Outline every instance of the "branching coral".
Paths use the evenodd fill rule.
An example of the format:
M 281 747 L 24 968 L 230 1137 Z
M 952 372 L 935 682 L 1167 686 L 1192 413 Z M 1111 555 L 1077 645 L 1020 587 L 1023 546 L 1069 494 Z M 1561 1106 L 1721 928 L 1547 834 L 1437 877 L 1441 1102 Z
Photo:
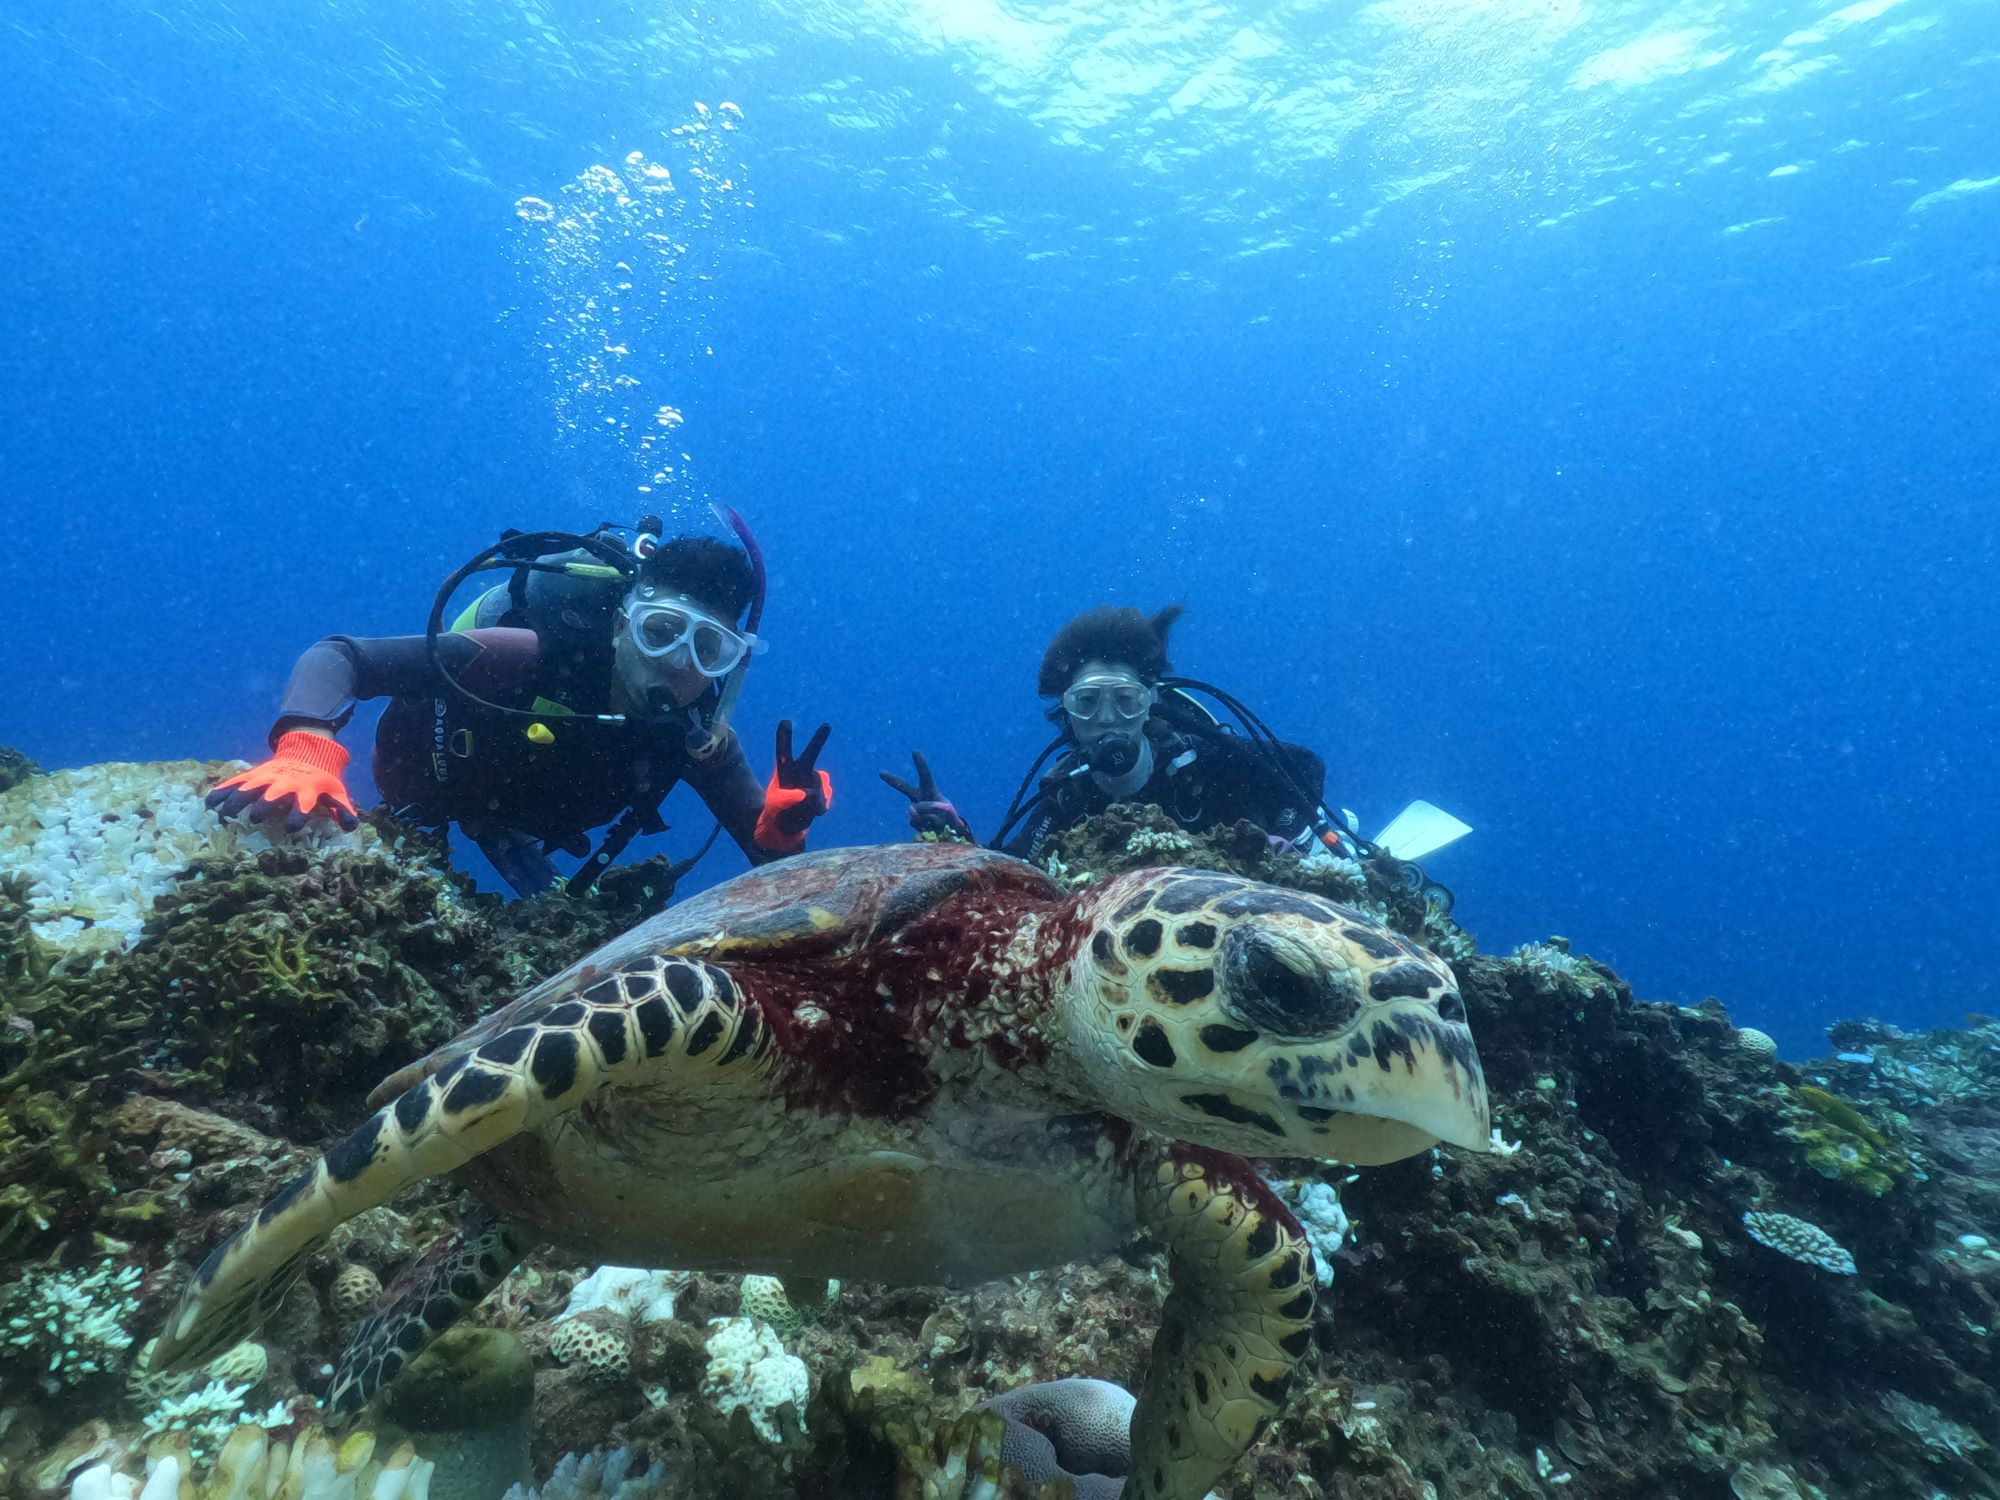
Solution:
M 41 1385 L 53 1391 L 119 1369 L 134 1340 L 129 1325 L 137 1309 L 141 1272 L 137 1266 L 104 1264 L 89 1272 L 36 1270 L 23 1275 L 0 1306 L 4 1343 L 18 1354 L 24 1370 L 39 1365 Z
M 147 1440 L 175 1433 L 183 1437 L 195 1463 L 210 1463 L 236 1429 L 247 1422 L 267 1429 L 282 1426 L 290 1420 L 285 1403 L 275 1404 L 262 1414 L 253 1416 L 246 1410 L 244 1398 L 253 1387 L 249 1384 L 229 1384 L 221 1379 L 212 1379 L 195 1390 L 162 1402 L 142 1418 Z
M 1506 956 L 1502 963 L 1517 969 L 1541 984 L 1558 991 L 1585 995 L 1613 992 L 1616 982 L 1603 967 L 1590 958 L 1580 958 L 1572 953 L 1568 938 L 1551 937 L 1541 942 L 1525 944 Z

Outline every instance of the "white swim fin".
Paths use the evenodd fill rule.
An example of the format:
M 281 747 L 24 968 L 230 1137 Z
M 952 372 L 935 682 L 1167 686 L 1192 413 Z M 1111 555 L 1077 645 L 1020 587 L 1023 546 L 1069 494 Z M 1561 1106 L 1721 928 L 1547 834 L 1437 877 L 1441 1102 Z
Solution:
M 1418 800 L 1408 805 L 1375 837 L 1374 842 L 1398 859 L 1412 861 L 1421 859 L 1457 841 L 1473 831 L 1470 825 L 1426 801 Z

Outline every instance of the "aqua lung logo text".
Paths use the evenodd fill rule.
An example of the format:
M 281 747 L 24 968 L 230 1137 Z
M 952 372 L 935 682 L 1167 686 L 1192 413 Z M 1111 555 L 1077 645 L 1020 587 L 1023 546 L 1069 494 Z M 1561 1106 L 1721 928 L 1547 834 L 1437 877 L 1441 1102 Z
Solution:
M 441 785 L 449 781 L 448 759 L 445 753 L 447 704 L 443 697 L 436 697 L 433 702 L 433 734 L 430 758 L 434 780 Z

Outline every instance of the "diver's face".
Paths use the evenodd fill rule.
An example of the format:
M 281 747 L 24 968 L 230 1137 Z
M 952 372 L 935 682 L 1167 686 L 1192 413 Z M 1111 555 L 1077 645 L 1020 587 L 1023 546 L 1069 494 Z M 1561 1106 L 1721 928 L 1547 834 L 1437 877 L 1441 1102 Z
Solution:
M 1137 735 L 1144 731 L 1156 693 L 1132 669 L 1121 664 L 1094 660 L 1084 663 L 1063 696 L 1063 707 L 1074 739 L 1086 750 L 1112 735 Z
M 663 711 L 667 702 L 674 708 L 685 708 L 700 699 L 711 681 L 694 666 L 689 645 L 682 645 L 660 656 L 649 656 L 642 652 L 632 637 L 628 614 L 621 608 L 617 620 L 614 641 L 614 669 L 618 681 L 633 706 L 641 711 Z

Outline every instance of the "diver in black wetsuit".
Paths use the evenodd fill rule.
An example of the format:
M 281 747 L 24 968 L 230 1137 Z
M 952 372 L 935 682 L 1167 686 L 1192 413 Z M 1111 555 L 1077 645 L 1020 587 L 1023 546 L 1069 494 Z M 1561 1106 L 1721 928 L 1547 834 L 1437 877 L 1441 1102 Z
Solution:
M 440 595 L 429 636 L 323 639 L 299 658 L 271 733 L 272 757 L 217 786 L 207 800 L 225 816 L 282 817 L 295 828 L 319 812 L 353 828 L 355 811 L 340 776 L 349 755 L 334 739 L 361 699 L 390 696 L 375 738 L 374 777 L 396 815 L 432 827 L 457 822 L 519 894 L 543 891 L 556 879 L 550 849 L 589 857 L 588 830 L 619 820 L 569 887 L 582 890 L 638 832 L 660 832 L 659 804 L 678 781 L 690 784 L 753 864 L 802 849 L 809 824 L 831 804 L 831 780 L 815 763 L 829 731 L 824 724 L 795 757 L 789 719 L 778 727 L 775 773 L 762 791 L 727 720 L 748 656 L 765 645 L 754 633 L 762 603 L 763 569 L 746 526 L 729 512 L 744 547 L 692 535 L 660 542 L 649 517 L 628 547 L 606 527 L 586 538 L 548 532 L 504 542 L 461 570 Z M 459 581 L 482 568 L 510 571 L 510 582 L 486 590 L 446 632 L 439 629 L 444 600 Z M 581 545 L 537 554 L 534 547 L 563 541 Z
M 1084 612 L 1064 626 L 1046 650 L 1037 682 L 1039 694 L 1059 700 L 1046 714 L 1062 731 L 1035 766 L 1061 752 L 1024 805 L 1031 771 L 996 839 L 997 848 L 1030 859 L 1040 859 L 1053 837 L 1115 802 L 1154 803 L 1190 832 L 1247 819 L 1284 844 L 1307 848 L 1315 834 L 1337 842 L 1342 835 L 1320 815 L 1325 769 L 1321 757 L 1303 746 L 1232 733 L 1186 692 L 1197 684 L 1171 677 L 1165 638 L 1181 611 L 1176 605 L 1149 617 L 1136 608 L 1107 606 Z M 915 755 L 915 782 L 884 772 L 881 778 L 911 801 L 910 820 L 920 839 L 974 841 L 968 825 L 952 804 L 940 795 L 923 756 Z M 1232 707 L 1234 700 L 1204 687 Z

